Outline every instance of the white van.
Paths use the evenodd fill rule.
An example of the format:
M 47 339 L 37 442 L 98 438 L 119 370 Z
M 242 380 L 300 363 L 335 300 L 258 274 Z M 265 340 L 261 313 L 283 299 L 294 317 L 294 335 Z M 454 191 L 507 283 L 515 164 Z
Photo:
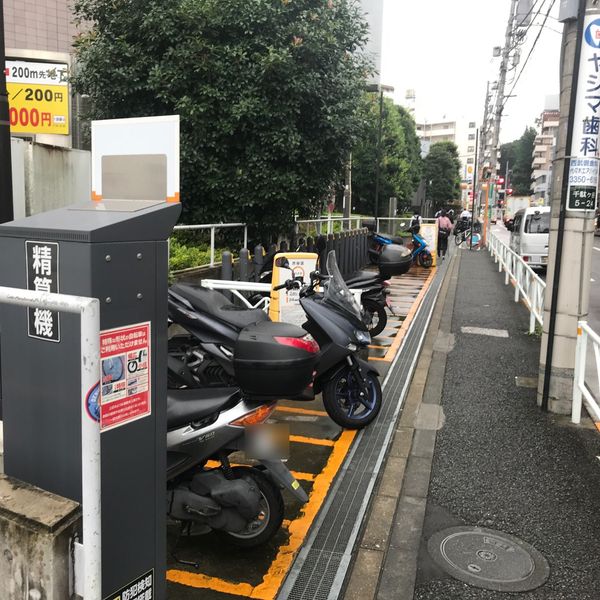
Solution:
M 536 268 L 546 267 L 548 260 L 548 249 L 550 226 L 550 206 L 524 208 L 515 213 L 511 231 L 510 245 L 511 249 L 521 256 L 531 267 Z

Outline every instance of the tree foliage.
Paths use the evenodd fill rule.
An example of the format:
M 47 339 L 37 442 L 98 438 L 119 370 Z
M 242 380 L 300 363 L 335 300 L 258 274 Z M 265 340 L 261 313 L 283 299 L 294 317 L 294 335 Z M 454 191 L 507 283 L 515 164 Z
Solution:
M 510 172 L 509 183 L 513 190 L 513 195 L 517 195 L 522 196 L 531 194 L 531 181 L 533 153 L 537 131 L 532 127 L 527 127 L 522 136 L 518 139 L 501 146 L 501 156 L 499 166 L 499 175 L 505 177 L 507 164 Z
M 426 196 L 432 203 L 434 210 L 442 208 L 460 198 L 461 165 L 456 144 L 452 142 L 440 142 L 431 145 L 430 150 L 424 161 L 424 177 L 426 181 Z
M 319 208 L 333 180 L 337 177 L 362 125 L 357 111 L 369 66 L 360 50 L 366 40 L 366 25 L 354 0 L 75 0 L 74 9 L 77 19 L 92 25 L 75 43 L 78 68 L 74 81 L 76 90 L 92 97 L 92 118 L 99 119 L 171 114 L 181 115 L 181 189 L 184 206 L 189 221 L 245 220 L 272 232 L 290 224 L 294 211 L 306 214 Z
M 414 121 L 408 112 L 402 107 L 394 105 L 390 99 L 384 99 L 382 127 L 380 189 L 379 200 L 380 215 L 384 210 L 390 197 L 397 197 L 399 209 L 409 207 L 411 199 L 419 184 L 422 173 L 422 160 L 420 154 L 420 143 L 416 134 L 416 129 Z M 366 127 L 353 153 L 353 173 L 352 177 L 353 199 L 353 207 L 360 212 L 366 214 L 374 214 L 377 161 L 377 147 L 380 115 L 379 98 L 374 95 L 366 95 L 365 100 Z

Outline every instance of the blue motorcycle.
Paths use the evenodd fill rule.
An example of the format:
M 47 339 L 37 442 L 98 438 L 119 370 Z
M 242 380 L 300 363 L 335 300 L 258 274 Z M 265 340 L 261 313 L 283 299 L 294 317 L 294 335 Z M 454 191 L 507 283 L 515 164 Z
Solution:
M 387 236 L 371 230 L 368 251 L 370 262 L 375 265 L 379 263 L 380 256 L 383 250 L 386 246 L 394 244 L 401 245 L 403 244 L 403 238 L 394 236 Z
M 424 238 L 419 235 L 420 227 L 419 225 L 415 225 L 406 230 L 412 234 L 413 248 L 411 253 L 413 262 L 425 268 L 431 268 L 433 264 L 433 257 Z

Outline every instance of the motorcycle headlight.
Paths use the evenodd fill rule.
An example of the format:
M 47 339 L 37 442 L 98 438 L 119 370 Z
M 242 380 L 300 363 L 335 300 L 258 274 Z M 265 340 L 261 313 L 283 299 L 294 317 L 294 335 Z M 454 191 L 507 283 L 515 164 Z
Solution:
M 363 345 L 369 345 L 371 342 L 371 337 L 369 333 L 365 331 L 360 330 L 356 330 L 355 332 L 355 336 L 358 342 Z

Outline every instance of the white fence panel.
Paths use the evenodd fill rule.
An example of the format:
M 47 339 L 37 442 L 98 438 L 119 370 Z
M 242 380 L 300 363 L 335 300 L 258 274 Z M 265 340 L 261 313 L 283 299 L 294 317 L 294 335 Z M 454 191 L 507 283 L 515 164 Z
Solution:
M 495 235 L 491 233 L 487 242 L 490 253 L 498 265 L 499 272 L 505 270 L 505 284 L 513 283 L 515 288 L 515 303 L 522 298 L 530 311 L 530 321 L 529 332 L 534 333 L 536 321 L 541 325 L 543 324 L 544 301 L 546 284 L 517 253 L 511 249 Z

